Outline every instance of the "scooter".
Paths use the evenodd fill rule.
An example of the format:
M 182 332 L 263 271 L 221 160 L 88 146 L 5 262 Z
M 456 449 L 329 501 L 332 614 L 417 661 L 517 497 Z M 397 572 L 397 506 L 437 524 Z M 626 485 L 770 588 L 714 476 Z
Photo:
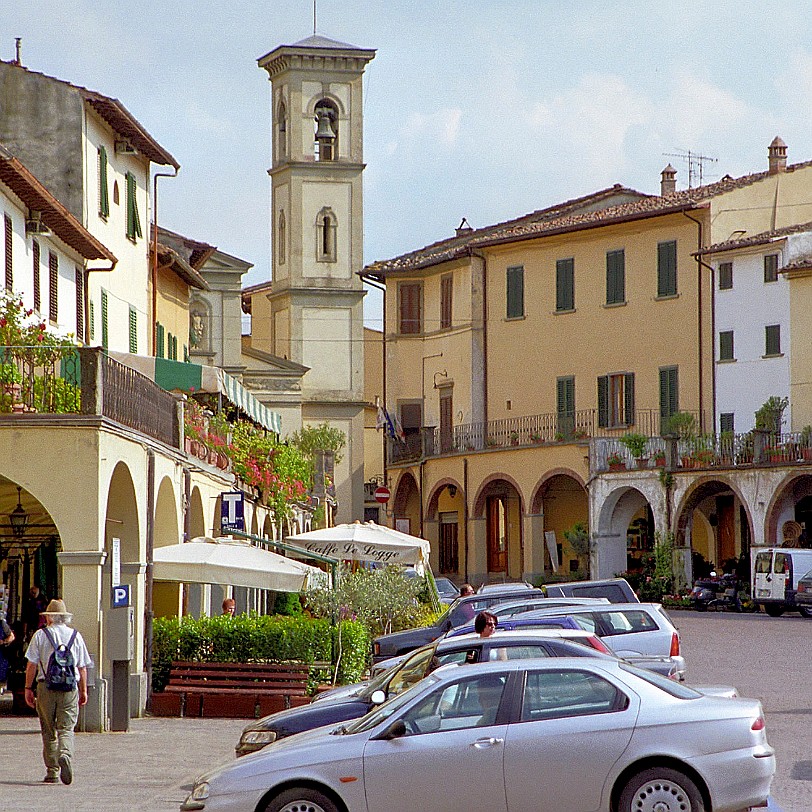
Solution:
M 742 612 L 742 607 L 738 592 L 738 577 L 734 574 L 726 574 L 719 576 L 712 571 L 709 578 L 699 579 L 695 582 L 690 597 L 692 607 L 698 611 L 705 611 L 709 609 L 732 609 L 737 612 Z

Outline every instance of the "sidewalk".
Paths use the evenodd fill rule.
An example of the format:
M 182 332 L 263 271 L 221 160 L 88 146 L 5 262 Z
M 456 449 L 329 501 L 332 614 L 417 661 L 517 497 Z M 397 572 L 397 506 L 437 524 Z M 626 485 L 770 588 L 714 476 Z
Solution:
M 35 716 L 19 717 L 10 715 L 11 698 L 3 694 L 0 698 L 0 808 L 5 812 L 13 810 L 61 812 L 131 812 L 134 808 L 147 812 L 177 812 L 196 776 L 216 765 L 234 758 L 234 747 L 247 720 L 148 718 L 131 720 L 129 733 L 76 734 L 74 781 L 70 786 L 41 784 L 45 769 L 42 759 L 39 723 Z

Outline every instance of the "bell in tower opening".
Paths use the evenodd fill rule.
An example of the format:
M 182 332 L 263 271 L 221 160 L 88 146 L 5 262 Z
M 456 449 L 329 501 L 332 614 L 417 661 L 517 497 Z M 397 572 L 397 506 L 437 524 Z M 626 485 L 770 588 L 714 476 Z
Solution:
M 322 100 L 316 105 L 314 121 L 316 125 L 315 136 L 315 160 L 320 161 L 332 161 L 337 159 L 338 153 L 338 114 L 334 105 L 329 100 Z

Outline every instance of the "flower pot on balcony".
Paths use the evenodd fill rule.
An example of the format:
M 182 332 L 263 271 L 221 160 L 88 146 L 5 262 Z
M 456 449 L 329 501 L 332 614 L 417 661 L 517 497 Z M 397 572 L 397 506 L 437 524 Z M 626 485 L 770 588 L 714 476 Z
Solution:
M 805 447 L 801 449 L 802 459 L 805 461 L 812 461 L 812 447 Z
M 637 469 L 646 469 L 648 466 L 649 457 L 646 456 L 636 457 L 635 460 Z
M 217 459 L 216 461 L 217 467 L 223 470 L 227 470 L 229 466 L 230 461 L 228 456 L 222 451 L 217 451 Z
M 665 455 L 659 455 L 654 457 L 654 466 L 658 468 L 664 467 L 666 460 Z
M 217 466 L 217 460 L 218 452 L 214 449 L 208 449 L 208 461 L 210 465 Z
M 681 467 L 686 468 L 695 468 L 699 467 L 698 462 L 693 456 L 683 456 L 681 459 Z
M 618 472 L 627 470 L 626 466 L 624 462 L 608 462 L 609 472 Z

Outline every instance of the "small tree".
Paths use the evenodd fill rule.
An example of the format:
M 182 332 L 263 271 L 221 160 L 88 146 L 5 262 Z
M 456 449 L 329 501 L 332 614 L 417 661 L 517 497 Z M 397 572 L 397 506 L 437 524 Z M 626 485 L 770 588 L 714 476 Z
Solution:
M 326 421 L 316 426 L 305 426 L 290 436 L 289 442 L 303 454 L 312 460 L 315 451 L 334 451 L 335 464 L 341 463 L 342 451 L 346 445 L 346 434 L 340 429 L 331 426 Z
M 588 574 L 589 570 L 590 540 L 590 536 L 587 526 L 582 522 L 578 522 L 571 528 L 564 531 L 564 536 L 575 554 L 579 562 L 579 569 Z
M 768 431 L 772 434 L 780 435 L 784 421 L 783 415 L 789 404 L 789 401 L 787 397 L 770 396 L 755 413 L 755 428 Z

